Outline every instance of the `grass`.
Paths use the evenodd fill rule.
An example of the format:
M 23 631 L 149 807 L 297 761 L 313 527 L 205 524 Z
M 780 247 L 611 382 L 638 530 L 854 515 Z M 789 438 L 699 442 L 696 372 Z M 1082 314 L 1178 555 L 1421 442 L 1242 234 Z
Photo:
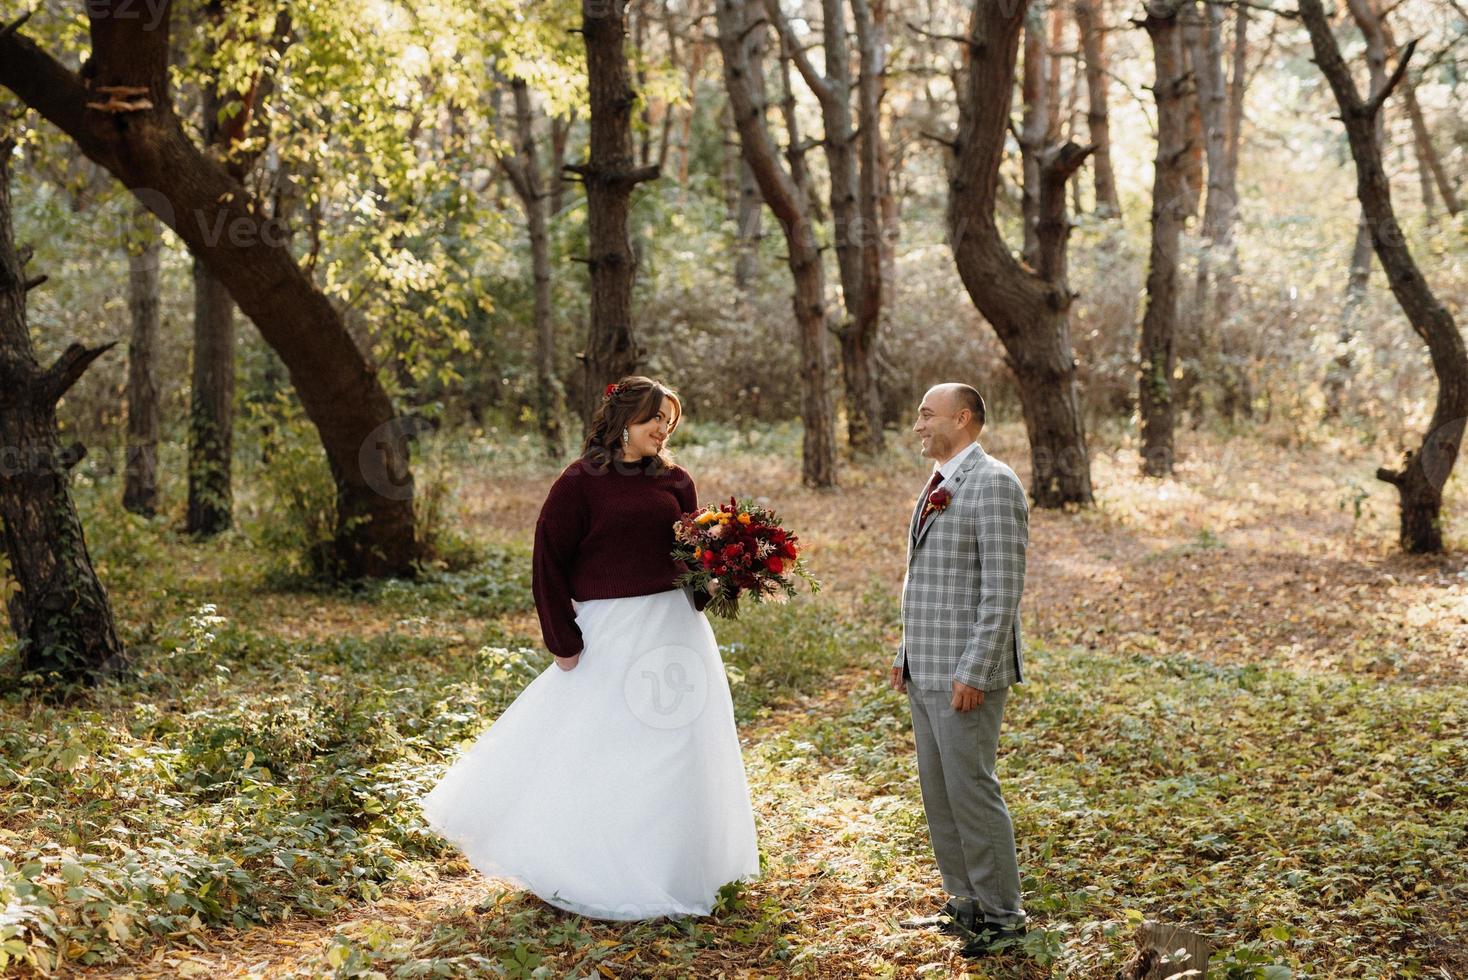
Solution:
M 1142 917 L 1185 922 L 1210 937 L 1221 976 L 1444 976 L 1468 972 L 1468 888 L 1456 868 L 1466 850 L 1464 683 L 1454 660 L 1457 559 L 1414 565 L 1376 543 L 1387 530 L 1379 511 L 1318 507 L 1323 487 L 1342 483 L 1338 446 L 1282 468 L 1266 446 L 1226 444 L 1162 484 L 1129 475 L 1116 448 L 1097 447 L 1098 509 L 1085 514 L 1035 514 L 1026 616 L 1030 680 L 1011 697 L 1001 759 L 1034 925 L 1023 956 L 984 966 L 964 962 L 948 939 L 897 930 L 895 920 L 941 901 L 921 808 L 905 701 L 880 683 L 898 633 L 901 535 L 921 466 L 901 453 L 847 472 L 839 494 L 798 490 L 786 433 L 750 441 L 712 428 L 682 452 L 706 501 L 733 490 L 770 496 L 805 542 L 824 593 L 714 624 L 733 685 L 766 874 L 724 895 L 716 916 L 682 923 L 611 924 L 578 919 L 485 881 L 423 827 L 414 800 L 546 663 L 529 597 L 527 532 L 553 470 L 523 452 L 500 466 L 463 447 L 446 523 L 462 545 L 416 582 L 323 587 L 283 571 L 258 535 L 235 531 L 205 546 L 115 509 L 116 488 L 103 478 L 78 489 L 91 547 L 139 665 L 136 678 L 56 702 L 15 686 L 0 698 L 0 969 L 53 974 L 77 965 L 128 976 L 813 976 L 1113 976 L 1130 954 Z M 1022 433 L 1000 428 L 985 445 L 1006 459 L 1022 460 Z M 1267 500 L 1248 487 L 1273 479 Z

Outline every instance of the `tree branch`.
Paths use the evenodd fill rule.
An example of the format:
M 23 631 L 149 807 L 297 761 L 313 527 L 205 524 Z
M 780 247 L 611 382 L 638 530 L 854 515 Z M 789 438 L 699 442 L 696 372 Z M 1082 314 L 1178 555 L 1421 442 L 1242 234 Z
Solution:
M 94 348 L 88 348 L 79 343 L 72 343 L 43 374 L 39 379 L 38 391 L 48 405 L 54 405 L 82 375 L 94 360 L 116 345 L 116 340 Z
M 14 21 L 0 28 L 0 39 L 6 38 L 13 34 L 30 19 L 34 11 L 27 11 Z
M 787 18 L 783 14 L 779 6 L 780 0 L 763 0 L 768 19 L 775 28 L 785 49 L 789 54 L 803 78 L 820 101 L 824 103 L 834 98 L 835 93 L 828 79 L 819 72 L 809 58 L 807 51 L 798 44 Z
M 1395 68 L 1380 91 L 1375 94 L 1362 105 L 1360 110 L 1369 116 L 1373 116 L 1379 111 L 1386 100 L 1404 77 L 1409 62 L 1418 44 L 1418 39 L 1412 39 L 1406 46 Z

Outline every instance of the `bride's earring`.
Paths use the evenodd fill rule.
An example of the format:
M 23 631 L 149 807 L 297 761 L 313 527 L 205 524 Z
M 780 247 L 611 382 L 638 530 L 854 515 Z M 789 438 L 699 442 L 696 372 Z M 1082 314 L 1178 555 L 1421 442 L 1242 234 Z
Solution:
M 630 433 L 628 428 L 624 427 L 622 435 L 622 442 L 624 449 L 627 448 L 630 442 Z

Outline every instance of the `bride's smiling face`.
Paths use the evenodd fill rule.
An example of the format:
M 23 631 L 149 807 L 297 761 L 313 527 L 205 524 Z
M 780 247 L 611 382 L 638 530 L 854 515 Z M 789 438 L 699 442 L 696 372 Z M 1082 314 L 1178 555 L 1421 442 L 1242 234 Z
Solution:
M 644 422 L 628 424 L 627 428 L 629 436 L 624 458 L 634 460 L 659 453 L 677 422 L 677 409 L 672 399 L 664 397 L 659 411 L 651 418 Z

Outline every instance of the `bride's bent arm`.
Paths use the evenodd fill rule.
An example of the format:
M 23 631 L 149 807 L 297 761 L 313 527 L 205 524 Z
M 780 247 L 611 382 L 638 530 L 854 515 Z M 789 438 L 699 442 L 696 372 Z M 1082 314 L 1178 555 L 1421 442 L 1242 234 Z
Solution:
M 583 644 L 581 633 L 575 622 L 570 578 L 575 555 L 585 531 L 585 515 L 579 479 L 569 470 L 560 476 L 551 488 L 536 524 L 532 569 L 532 590 L 545 644 L 562 670 L 571 670 L 578 663 Z

